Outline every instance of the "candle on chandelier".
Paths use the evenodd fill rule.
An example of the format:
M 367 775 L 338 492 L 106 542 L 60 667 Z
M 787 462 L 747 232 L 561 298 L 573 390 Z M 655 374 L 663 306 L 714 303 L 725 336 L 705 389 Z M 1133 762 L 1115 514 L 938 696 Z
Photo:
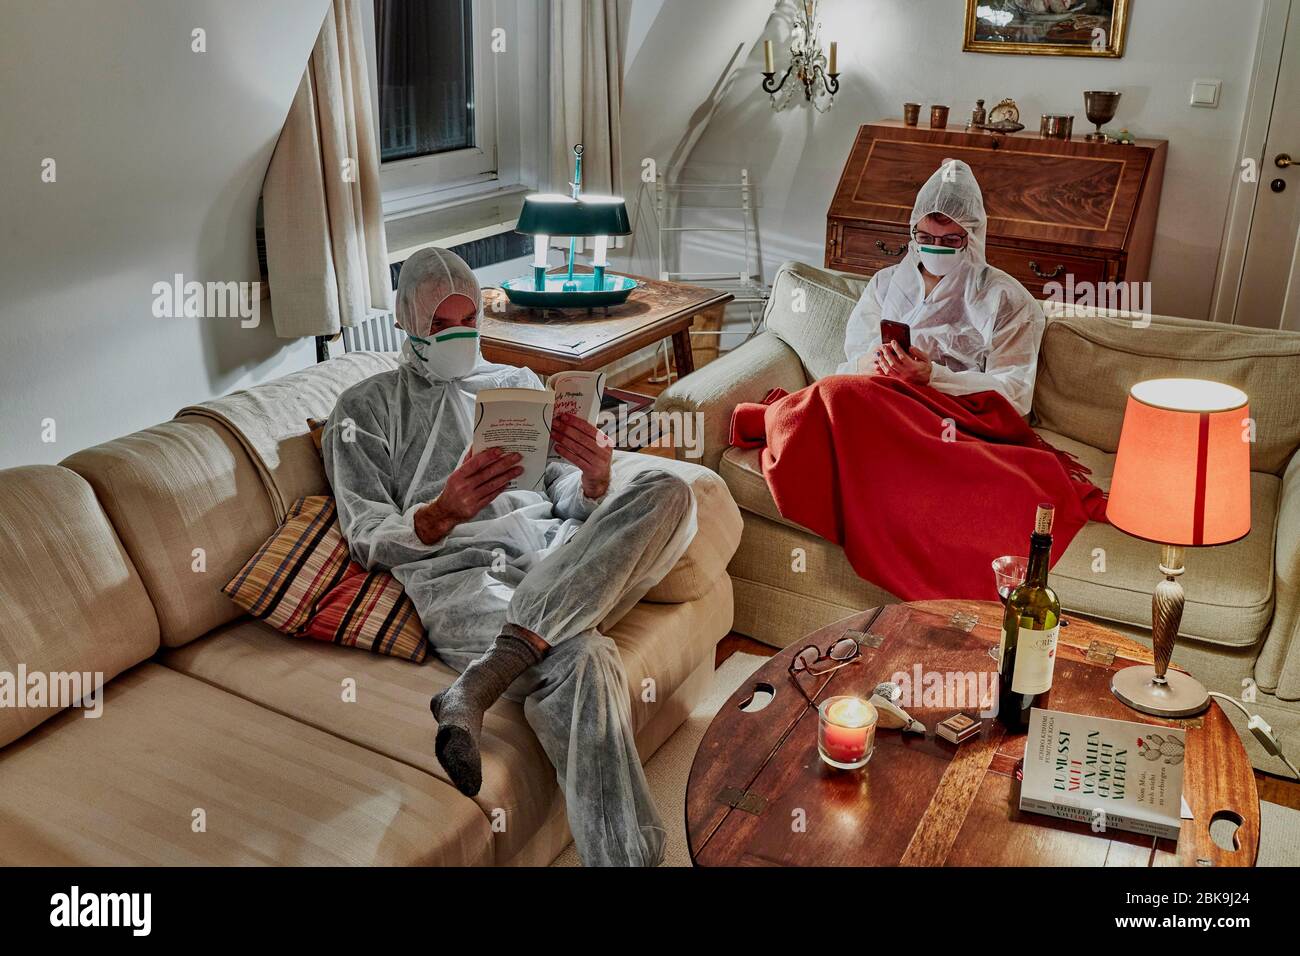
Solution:
M 829 73 L 833 75 L 838 74 L 837 63 L 838 43 L 834 40 L 830 44 Z
M 765 73 L 774 73 L 774 58 L 773 45 L 771 40 L 765 40 L 764 46 L 765 58 Z

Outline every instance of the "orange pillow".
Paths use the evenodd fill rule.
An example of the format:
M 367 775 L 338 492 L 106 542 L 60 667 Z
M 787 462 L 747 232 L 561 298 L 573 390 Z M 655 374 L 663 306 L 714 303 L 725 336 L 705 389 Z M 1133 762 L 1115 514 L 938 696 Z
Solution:
M 284 522 L 222 590 L 251 615 L 289 635 L 327 641 L 422 663 L 428 655 L 427 637 L 413 605 L 398 582 L 387 571 L 366 571 L 351 559 L 339 528 L 334 499 L 325 495 L 302 498 L 291 507 Z

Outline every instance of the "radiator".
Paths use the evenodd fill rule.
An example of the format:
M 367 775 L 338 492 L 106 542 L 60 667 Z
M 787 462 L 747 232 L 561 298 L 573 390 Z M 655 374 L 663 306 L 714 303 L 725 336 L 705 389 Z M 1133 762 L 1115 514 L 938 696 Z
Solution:
M 342 328 L 342 339 L 345 352 L 374 351 L 399 351 L 406 338 L 406 333 L 396 326 L 393 313 L 382 313 L 370 318 L 357 326 Z

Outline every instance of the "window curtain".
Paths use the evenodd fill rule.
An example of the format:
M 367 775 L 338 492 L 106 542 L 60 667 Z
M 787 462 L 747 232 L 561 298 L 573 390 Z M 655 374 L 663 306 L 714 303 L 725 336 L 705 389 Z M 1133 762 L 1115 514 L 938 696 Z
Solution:
M 619 0 L 552 0 L 550 41 L 551 163 L 552 185 L 555 191 L 568 193 L 566 185 L 573 179 L 573 145 L 583 143 L 583 192 L 622 195 L 620 117 L 623 64 Z
M 393 307 L 382 213 L 379 161 L 360 4 L 368 0 L 332 0 L 271 160 L 263 185 L 263 214 L 271 308 L 277 337 L 289 338 L 334 334 Z

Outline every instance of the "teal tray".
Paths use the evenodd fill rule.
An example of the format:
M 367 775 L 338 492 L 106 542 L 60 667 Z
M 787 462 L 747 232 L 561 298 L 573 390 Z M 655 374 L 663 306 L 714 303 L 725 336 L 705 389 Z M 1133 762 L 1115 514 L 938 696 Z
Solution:
M 604 289 L 594 289 L 594 276 L 590 273 L 576 273 L 571 281 L 578 288 L 565 290 L 565 285 L 570 281 L 565 274 L 547 275 L 544 290 L 537 290 L 533 275 L 519 276 L 502 282 L 501 287 L 512 304 L 532 308 L 587 309 L 622 304 L 639 284 L 636 280 L 624 276 L 607 274 L 604 280 Z

